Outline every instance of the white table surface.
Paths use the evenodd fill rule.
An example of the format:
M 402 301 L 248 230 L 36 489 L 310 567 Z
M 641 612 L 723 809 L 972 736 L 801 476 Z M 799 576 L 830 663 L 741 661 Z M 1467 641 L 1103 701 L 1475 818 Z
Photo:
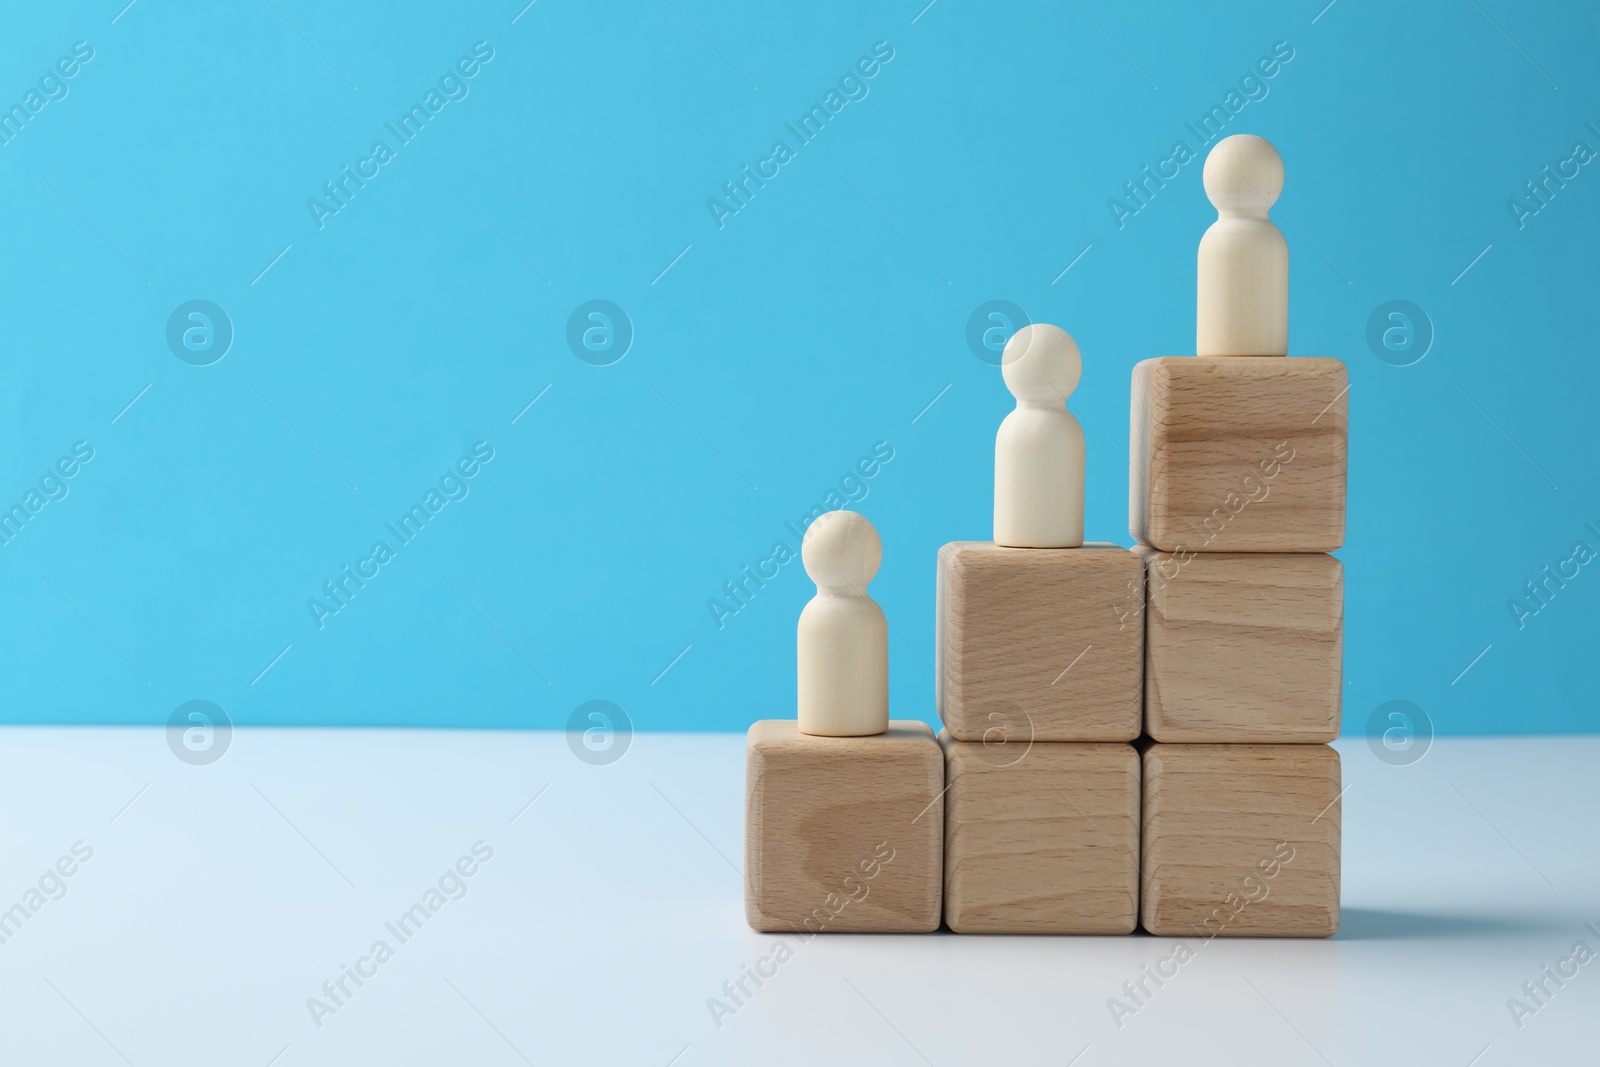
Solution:
M 1219 940 L 1205 945 L 1119 1029 L 1106 1001 L 1174 945 L 1169 939 L 823 935 L 806 943 L 719 1028 L 706 1003 L 777 942 L 745 927 L 741 904 L 743 735 L 639 734 L 621 761 L 598 767 L 577 760 L 560 733 L 237 729 L 223 759 L 204 767 L 176 760 L 158 728 L 0 728 L 0 795 L 6 831 L 0 857 L 0 909 L 19 901 L 79 841 L 94 852 L 0 947 L 0 1063 L 97 1065 L 512 1064 L 1025 1064 L 1200 1063 L 1492 1065 L 1600 1062 L 1600 958 L 1586 965 L 1518 1028 L 1506 1003 L 1581 940 L 1600 953 L 1600 878 L 1596 826 L 1600 738 L 1443 739 L 1415 766 L 1386 766 L 1358 738 L 1340 742 L 1345 772 L 1343 929 L 1330 941 Z M 479 840 L 494 854 L 404 945 L 384 929 Z M 315 1023 L 306 1002 L 383 938 L 395 952 L 336 1012 Z

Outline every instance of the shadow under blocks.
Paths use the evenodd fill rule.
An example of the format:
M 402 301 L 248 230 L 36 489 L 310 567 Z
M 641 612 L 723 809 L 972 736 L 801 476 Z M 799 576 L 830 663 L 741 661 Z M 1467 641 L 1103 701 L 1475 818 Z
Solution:
M 1058 326 L 1031 323 L 1012 334 L 1001 356 L 1001 378 L 1017 404 L 995 434 L 994 540 L 948 542 L 937 555 L 935 708 L 944 730 L 888 719 L 885 619 L 866 591 L 882 551 L 872 524 L 856 513 L 825 513 L 807 529 L 801 556 L 819 591 L 800 616 L 798 719 L 755 723 L 747 738 L 745 907 L 757 930 L 915 932 L 945 927 L 957 934 L 1129 934 L 1140 928 L 1160 936 L 1329 937 L 1340 929 L 1342 771 L 1332 742 L 1340 732 L 1344 609 L 1343 563 L 1348 467 L 1348 370 L 1337 358 L 1288 356 L 1288 249 L 1267 214 L 1283 185 L 1282 159 L 1264 139 L 1243 133 L 1218 141 L 1204 163 L 1204 191 L 1219 213 L 1198 247 L 1195 355 L 1144 359 L 1131 374 L 1129 547 L 1083 541 L 1085 436 L 1066 404 L 1084 368 L 1075 340 Z M 1382 915 L 1354 912 L 1350 927 L 1382 928 Z

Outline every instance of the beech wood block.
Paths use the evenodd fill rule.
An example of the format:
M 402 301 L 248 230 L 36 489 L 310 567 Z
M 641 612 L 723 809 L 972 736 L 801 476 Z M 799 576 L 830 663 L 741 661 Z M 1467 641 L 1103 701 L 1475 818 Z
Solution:
M 918 721 L 891 721 L 887 732 L 873 736 L 831 737 L 802 734 L 793 719 L 755 722 L 747 734 L 746 787 L 745 896 L 747 921 L 756 930 L 778 932 L 931 932 L 941 925 L 944 757 L 930 727 Z
M 1342 564 L 1327 554 L 1164 554 L 1142 546 L 1136 550 L 1146 562 L 1145 732 L 1159 742 L 1331 742 L 1340 730 L 1343 602 Z
M 1348 380 L 1345 364 L 1333 358 L 1218 356 L 1205 358 L 1167 357 L 1139 362 L 1133 371 L 1131 420 L 1130 533 L 1142 543 L 1168 552 L 1325 552 L 1341 547 L 1345 531 L 1347 468 Z
M 945 797 L 945 922 L 957 933 L 1124 934 L 1134 931 L 1138 920 L 1140 805 L 1140 760 L 1133 746 L 1125 743 L 1034 743 L 1028 748 L 956 741 L 945 730 L 939 737 L 945 753 L 948 788 Z
M 1340 908 L 1341 763 L 1337 751 L 1325 745 L 1170 744 L 1148 743 L 1143 753 L 1142 927 L 1160 936 L 1249 936 L 1326 937 L 1338 932 Z
M 1131 741 L 1139 735 L 1142 712 L 1144 564 L 1132 551 L 1101 542 L 1068 549 L 1007 548 L 988 542 L 951 542 L 940 550 L 937 567 L 936 708 L 954 740 L 1062 742 Z

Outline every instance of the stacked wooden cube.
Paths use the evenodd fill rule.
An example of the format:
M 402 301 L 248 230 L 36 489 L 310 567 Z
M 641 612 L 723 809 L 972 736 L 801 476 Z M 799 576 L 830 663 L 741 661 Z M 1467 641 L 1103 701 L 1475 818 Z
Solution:
M 944 764 L 932 731 L 920 721 L 890 721 L 886 732 L 870 736 L 832 737 L 803 734 L 795 720 L 766 720 L 753 724 L 747 737 L 746 782 L 745 906 L 747 922 L 756 930 L 787 933 L 860 932 L 904 933 L 936 931 L 941 924 Z
M 957 542 L 945 545 L 938 557 L 936 698 L 945 758 L 945 921 L 961 933 L 1129 933 L 1138 923 L 1141 771 L 1133 741 L 1140 736 L 1144 638 L 1144 564 L 1135 553 L 1111 544 L 1059 549 L 1000 547 L 990 542 Z
M 1345 523 L 1348 382 L 1345 366 L 1336 359 L 1275 356 L 1200 356 L 1146 360 L 1133 371 L 1130 525 L 1146 573 L 1141 920 L 1152 934 L 1328 936 L 1339 927 L 1340 762 L 1330 743 L 1339 733 L 1342 680 L 1343 576 L 1341 562 L 1326 553 L 1342 545 Z
M 747 764 L 746 902 L 750 925 L 769 931 L 932 931 L 943 922 L 958 933 L 1114 934 L 1143 929 L 1173 936 L 1329 936 L 1339 928 L 1341 763 L 1330 746 L 1340 727 L 1343 597 L 1341 562 L 1327 553 L 1344 540 L 1348 420 L 1346 369 L 1334 358 L 1208 356 L 1153 359 L 1137 365 L 1133 377 L 1130 527 L 1136 548 L 1090 543 L 1074 548 L 1012 548 L 988 542 L 950 542 L 937 555 L 936 708 L 944 727 L 938 738 L 921 722 L 894 721 L 872 736 L 812 736 L 785 719 L 757 723 L 750 731 Z
M 1116 934 L 1144 929 L 1172 936 L 1331 936 L 1339 926 L 1341 775 L 1337 752 L 1342 685 L 1343 572 L 1333 555 L 1345 537 L 1348 372 L 1337 359 L 1287 357 L 1287 246 L 1267 214 L 1283 185 L 1282 159 L 1264 139 L 1237 134 L 1218 143 L 1204 167 L 1205 192 L 1220 213 L 1199 244 L 1196 355 L 1145 360 L 1133 370 L 1129 526 L 1137 547 L 1083 543 L 1084 436 L 1065 406 L 1081 372 L 1076 342 L 1057 326 L 1025 325 L 1006 344 L 1001 375 L 1018 402 L 996 436 L 995 541 L 947 543 L 937 558 L 936 710 L 945 729 L 888 720 L 886 631 L 866 590 L 882 553 L 875 529 L 859 514 L 830 512 L 809 528 L 801 556 L 819 591 L 799 622 L 799 720 L 756 723 L 747 746 L 746 914 L 752 926 L 768 931 L 930 931 L 943 922 L 958 933 Z

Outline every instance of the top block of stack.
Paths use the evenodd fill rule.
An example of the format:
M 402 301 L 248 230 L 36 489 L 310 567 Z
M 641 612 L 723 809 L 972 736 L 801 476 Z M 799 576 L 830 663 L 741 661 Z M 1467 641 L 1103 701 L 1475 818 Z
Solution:
M 1205 191 L 1220 213 L 1200 245 L 1196 357 L 1167 357 L 1143 361 L 1134 368 L 1131 428 L 1130 533 L 1142 543 L 1166 552 L 1326 552 L 1340 547 L 1344 539 L 1347 468 L 1348 375 L 1339 359 L 1287 356 L 1288 253 L 1281 233 L 1266 217 L 1283 184 L 1282 163 L 1272 146 L 1260 138 L 1240 136 L 1223 141 L 1207 158 L 1204 174 Z

